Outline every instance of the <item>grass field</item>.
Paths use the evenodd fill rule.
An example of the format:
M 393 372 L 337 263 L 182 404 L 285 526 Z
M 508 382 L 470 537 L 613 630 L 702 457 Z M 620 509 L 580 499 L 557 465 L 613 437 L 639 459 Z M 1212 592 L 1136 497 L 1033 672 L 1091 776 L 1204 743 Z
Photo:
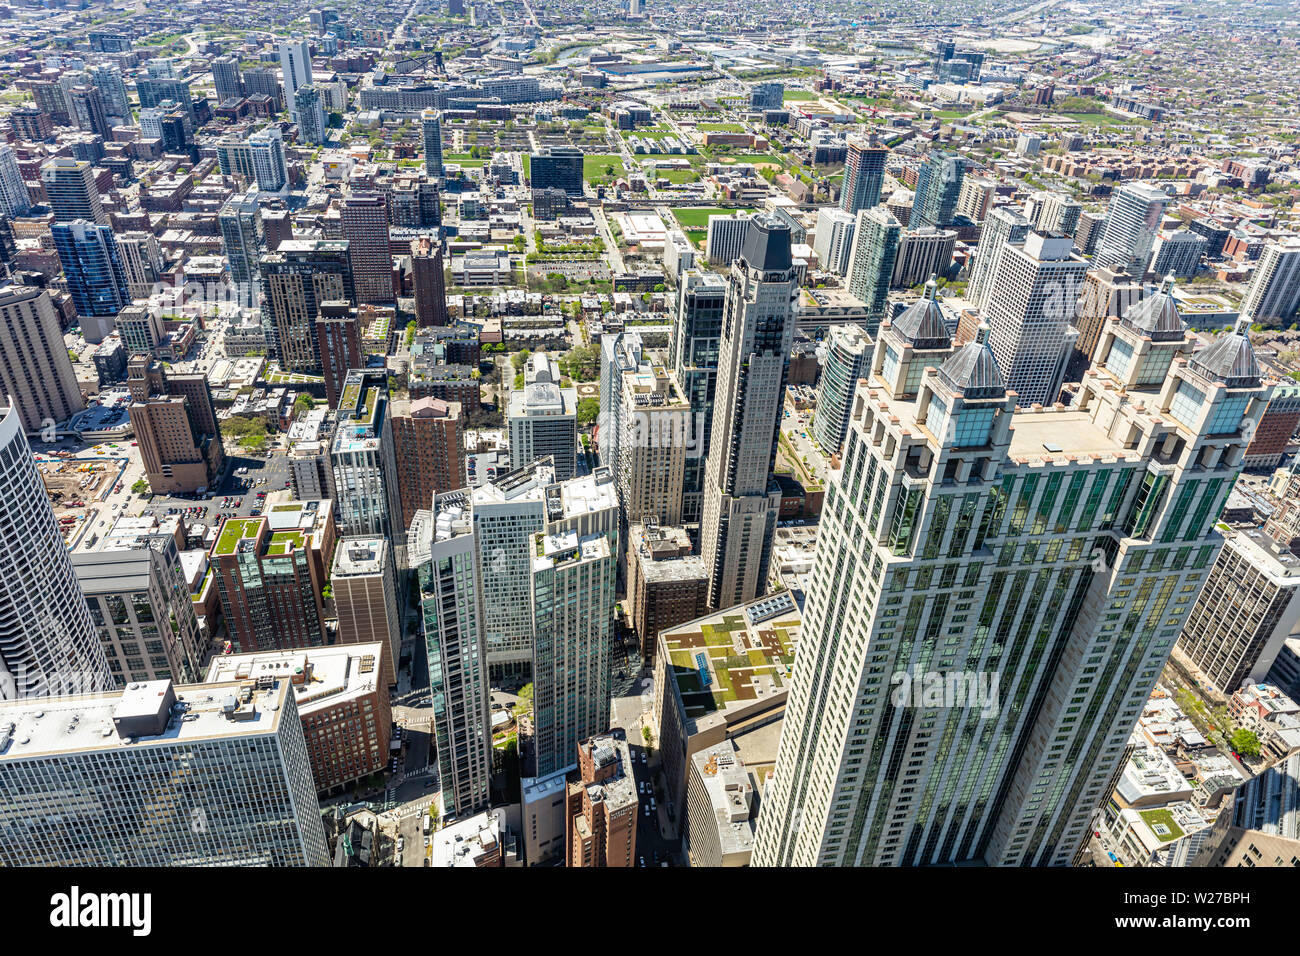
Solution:
M 696 125 L 700 131 L 711 132 L 740 133 L 745 131 L 743 124 L 724 122 L 703 122 Z
M 659 178 L 665 179 L 674 184 L 684 184 L 698 181 L 701 177 L 697 169 L 692 169 L 674 170 L 659 170 L 654 174 Z
M 783 102 L 802 101 L 809 101 L 817 99 L 817 94 L 813 92 L 804 90 L 790 90 L 788 89 L 784 91 L 783 98 Z
M 465 168 L 476 168 L 485 166 L 488 160 L 480 158 L 473 158 L 467 153 L 444 153 L 444 162 L 459 165 Z
M 624 167 L 620 156 L 612 154 L 591 154 L 583 156 L 583 173 L 584 179 L 589 181 L 595 179 L 607 178 L 608 174 L 604 171 L 606 166 L 612 166 L 614 177 L 621 176 L 624 172 Z
M 706 230 L 709 217 L 715 215 L 727 215 L 734 210 L 715 207 L 699 207 L 697 208 L 674 208 L 670 210 L 684 229 L 689 230 Z

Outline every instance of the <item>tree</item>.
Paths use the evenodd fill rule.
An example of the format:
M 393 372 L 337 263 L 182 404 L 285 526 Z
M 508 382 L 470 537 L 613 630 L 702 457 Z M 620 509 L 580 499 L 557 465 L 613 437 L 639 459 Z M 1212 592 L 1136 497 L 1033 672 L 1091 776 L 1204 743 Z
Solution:
M 135 481 L 131 487 L 132 492 L 138 495 L 146 494 L 149 490 L 149 485 L 146 479 L 142 478 Z
M 312 396 L 306 393 L 300 393 L 295 400 L 294 405 L 294 410 L 299 413 L 311 410 L 316 404 Z
M 1246 729 L 1238 729 L 1228 736 L 1228 740 L 1234 751 L 1244 756 L 1251 757 L 1258 757 L 1261 753 L 1260 741 L 1254 732 Z
M 577 418 L 578 424 L 583 426 L 592 424 L 597 420 L 600 410 L 600 404 L 599 399 L 588 397 L 579 400 L 577 407 Z
M 512 364 L 517 371 L 523 369 L 531 356 L 531 350 L 524 349 L 519 352 L 514 354 L 511 358 Z

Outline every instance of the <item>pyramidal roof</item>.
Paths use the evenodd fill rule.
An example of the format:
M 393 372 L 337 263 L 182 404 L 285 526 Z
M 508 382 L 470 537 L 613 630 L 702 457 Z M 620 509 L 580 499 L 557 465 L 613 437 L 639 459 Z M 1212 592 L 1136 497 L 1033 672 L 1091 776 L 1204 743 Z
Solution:
M 1193 354 L 1189 361 L 1189 367 L 1210 381 L 1221 381 L 1230 387 L 1251 387 L 1259 384 L 1261 370 L 1250 343 L 1248 331 L 1248 318 L 1239 318 L 1235 329 Z
M 989 327 L 985 324 L 981 324 L 974 340 L 955 352 L 940 368 L 938 375 L 947 385 L 967 399 L 999 398 L 1006 394 L 1005 383 L 988 343 Z
M 1122 324 L 1156 341 L 1179 341 L 1185 336 L 1185 328 L 1173 296 L 1174 276 L 1165 277 L 1158 291 L 1129 308 L 1122 319 Z
M 933 276 L 926 283 L 924 295 L 915 303 L 907 308 L 893 323 L 894 328 L 903 335 L 905 339 L 917 349 L 938 349 L 950 347 L 951 341 L 943 317 L 942 310 L 936 299 L 936 284 Z

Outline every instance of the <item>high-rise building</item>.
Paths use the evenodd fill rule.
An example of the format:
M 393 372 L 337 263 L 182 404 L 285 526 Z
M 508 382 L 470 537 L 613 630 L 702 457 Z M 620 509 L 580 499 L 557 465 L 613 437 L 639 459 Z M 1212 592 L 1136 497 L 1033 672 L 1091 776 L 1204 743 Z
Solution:
M 683 488 L 682 483 L 692 424 L 691 407 L 680 394 L 665 366 L 641 360 L 633 368 L 623 371 L 612 385 L 621 392 L 615 419 L 606 423 L 610 431 L 620 434 L 613 460 L 625 521 L 646 522 L 674 525 L 681 522 Z
M 21 215 L 27 212 L 31 204 L 25 181 L 13 148 L 6 143 L 0 146 L 0 215 L 11 217 Z
M 539 458 L 551 457 L 556 481 L 564 481 L 576 475 L 577 437 L 577 389 L 561 387 L 559 369 L 547 354 L 539 352 L 530 357 L 525 373 L 525 386 L 511 391 L 507 411 L 507 421 L 511 470 L 522 469 Z
M 914 229 L 923 227 L 944 228 L 953 223 L 965 169 L 965 160 L 944 151 L 933 151 L 920 169 L 909 227 Z
M 397 577 L 393 549 L 386 539 L 374 537 L 341 537 L 335 548 L 330 578 L 338 620 L 338 642 L 342 644 L 378 645 L 382 648 L 380 675 L 386 685 L 397 684 L 397 668 L 401 652 L 401 618 Z
M 390 407 L 401 508 L 402 531 L 408 529 L 417 511 L 428 508 L 437 494 L 467 487 L 464 429 L 460 404 L 431 397 L 409 400 L 394 400 Z
M 320 366 L 324 381 L 327 406 L 331 409 L 337 408 L 350 370 L 364 368 L 364 358 L 361 342 L 360 318 L 357 311 L 348 301 L 329 301 L 320 303 L 315 323 L 315 336 L 320 358 Z
M 860 210 L 873 208 L 880 203 L 889 149 L 872 134 L 865 140 L 853 136 L 848 142 L 843 189 L 840 199 L 840 209 L 850 214 L 857 214 Z
M 489 668 L 494 678 L 526 676 L 532 663 L 535 622 L 532 609 L 532 546 L 536 535 L 575 532 L 580 536 L 603 535 L 611 541 L 611 553 L 617 547 L 619 518 L 618 497 L 611 469 L 599 466 L 592 474 L 557 483 L 552 462 L 543 459 L 473 490 L 472 508 L 483 600 L 483 619 Z
M 342 203 L 340 210 L 342 238 L 348 242 L 357 303 L 385 303 L 394 301 L 393 280 L 393 262 L 389 244 L 389 228 L 387 200 L 381 193 L 349 195 Z
M 61 157 L 52 159 L 41 167 L 41 177 L 56 223 L 86 220 L 101 225 L 109 225 L 107 213 L 103 209 L 90 162 Z
M 338 525 L 340 534 L 351 536 L 401 536 L 400 522 L 401 511 L 386 373 L 356 369 L 349 372 L 338 407 L 336 427 L 330 454 L 338 505 Z
M 1240 313 L 1254 323 L 1264 322 L 1288 324 L 1293 321 L 1300 306 L 1300 241 L 1285 241 L 1265 245 L 1240 306 Z
M 130 293 L 112 228 L 83 220 L 56 222 L 51 226 L 51 235 L 60 260 L 74 307 L 81 321 L 83 334 L 88 343 L 99 344 L 114 328 L 114 320 L 119 311 L 130 302 Z
M 750 110 L 778 110 L 783 107 L 784 97 L 784 84 L 778 81 L 755 83 L 750 89 L 749 106 Z
M 250 191 L 234 195 L 223 204 L 218 217 L 231 282 L 237 285 L 250 285 L 259 278 L 259 260 L 262 232 L 260 210 L 256 191 Z
M 216 97 L 219 104 L 229 99 L 242 97 L 244 93 L 239 58 L 233 55 L 226 55 L 213 58 L 211 65 Z
M 1267 408 L 1260 420 L 1243 462 L 1245 469 L 1273 470 L 1278 467 L 1300 422 L 1300 385 L 1288 381 L 1276 386 Z
M 734 741 L 728 740 L 690 755 L 687 790 L 687 808 L 684 816 L 683 849 L 691 866 L 712 868 L 747 866 L 752 854 L 758 806 L 754 784 Z
M 47 291 L 37 286 L 0 285 L 0 392 L 4 397 L 4 406 L 10 409 L 25 431 L 37 432 L 48 422 L 63 422 L 85 407 L 68 351 L 64 344 L 58 316 Z
M 229 518 L 221 526 L 209 555 L 230 640 L 242 652 L 325 646 L 324 609 L 322 593 L 335 540 L 335 529 L 330 501 L 282 502 L 261 517 Z
M 857 218 L 856 214 L 828 207 L 819 209 L 813 247 L 823 269 L 841 276 L 847 275 L 852 252 L 855 227 Z
M 1300 559 L 1251 528 L 1221 529 L 1225 541 L 1192 608 L 1177 643 L 1177 652 L 1191 661 L 1219 692 L 1229 696 L 1247 683 L 1263 682 L 1283 645 L 1300 618 Z
M 708 574 L 701 558 L 694 554 L 690 538 L 684 527 L 645 526 L 633 523 L 628 530 L 627 566 L 629 621 L 639 640 L 642 661 L 647 665 L 653 663 L 657 636 L 661 631 L 701 616 L 707 612 Z
M 0 574 L 0 700 L 91 693 L 108 690 L 116 685 L 72 565 L 62 535 L 28 445 L 17 409 L 0 406 L 0 540 L 3 570 Z M 11 795 L 4 805 L 14 808 Z
M 675 313 L 669 348 L 669 358 L 679 390 L 690 404 L 692 412 L 691 435 L 683 479 L 683 521 L 698 522 L 701 514 L 706 459 L 712 424 L 713 399 L 716 382 L 718 353 L 727 288 L 726 280 L 715 273 L 690 270 L 681 274 L 674 302 Z
M 273 125 L 250 134 L 247 141 L 253 173 L 258 189 L 264 192 L 280 192 L 288 185 L 288 175 L 283 144 L 283 138 L 278 127 Z
M 874 208 L 859 210 L 853 238 L 853 248 L 848 268 L 847 285 L 849 293 L 864 303 L 867 317 L 866 332 L 873 335 L 888 310 L 888 294 L 895 266 L 903 226 L 885 207 L 879 206 Z
M 362 784 L 365 779 L 384 770 L 390 757 L 391 712 L 388 688 L 377 679 L 379 658 L 383 648 L 378 642 L 314 649 L 219 655 L 212 660 L 206 679 L 208 684 L 250 683 L 254 686 L 278 679 L 289 682 L 297 696 L 302 732 L 317 793 L 338 793 Z
M 196 493 L 211 487 L 226 462 L 209 385 L 204 373 L 177 373 L 145 356 L 131 358 L 128 368 L 128 387 L 133 398 L 128 413 L 138 442 L 147 480 L 153 494 Z
M 994 265 L 984 312 L 991 330 L 990 344 L 1008 388 L 1015 391 L 1017 405 L 1053 404 L 1059 395 L 1074 338 L 1069 333 L 1088 263 L 1074 254 L 1071 240 L 1031 232 L 1022 245 L 1003 244 Z
M 740 254 L 748 231 L 749 213 L 736 212 L 724 215 L 712 215 L 708 218 L 706 236 L 706 257 L 711 264 L 729 266 Z
M 315 85 L 309 83 L 298 88 L 294 97 L 295 112 L 298 118 L 299 131 L 303 142 L 314 144 L 320 144 L 326 141 L 328 121 L 321 92 Z
M 104 106 L 110 125 L 128 125 L 131 115 L 130 105 L 125 83 L 120 69 L 115 64 L 105 63 L 90 66 L 87 71 L 93 84 L 101 91 Z
M 817 442 L 828 456 L 838 456 L 847 433 L 853 397 L 872 348 L 871 340 L 859 324 L 831 327 L 825 342 L 826 355 L 823 364 L 812 431 Z M 931 310 L 938 313 L 938 306 L 932 297 L 933 284 L 928 284 L 925 296 L 909 310 Z
M 570 763 L 577 744 L 609 729 L 610 721 L 610 659 L 615 598 L 616 558 L 609 535 L 598 533 L 584 535 L 568 530 L 529 537 L 527 556 L 531 564 L 531 612 L 534 623 L 531 662 L 533 694 L 532 721 L 536 775 L 545 776 Z
M 792 261 L 789 227 L 774 217 L 761 215 L 752 219 L 740 257 L 731 265 L 720 349 L 713 423 L 705 481 L 701 535 L 702 556 L 710 575 L 710 608 L 731 607 L 766 591 L 770 551 L 782 495 L 771 475 L 784 394 L 788 358 L 794 338 L 799 283 Z
M 1030 223 L 1021 212 L 1009 206 L 1001 206 L 990 212 L 982 225 L 979 242 L 969 268 L 969 277 L 966 298 L 982 312 L 986 306 L 996 260 L 1003 246 L 1008 243 L 1022 244 L 1029 233 Z
M 451 324 L 446 299 L 443 244 L 428 237 L 422 237 L 412 242 L 411 255 L 412 281 L 417 325 L 422 328 L 433 326 L 445 327 Z
M 1093 265 L 1099 267 L 1121 264 L 1138 276 L 1143 275 L 1149 262 L 1153 243 L 1158 232 L 1169 198 L 1162 189 L 1139 182 L 1130 182 L 1121 186 L 1114 192 L 1102 231 L 1097 239 Z
M 1160 232 L 1151 246 L 1151 264 L 1147 271 L 1157 276 L 1176 276 L 1180 279 L 1192 279 L 1201 268 L 1201 256 L 1205 255 L 1205 248 L 1209 243 L 1204 236 L 1200 236 L 1188 229 L 1176 229 L 1171 232 Z
M 922 227 L 906 229 L 899 237 L 890 284 L 892 288 L 912 288 L 933 277 L 946 274 L 951 266 L 957 238 L 956 230 Z
M 1032 194 L 1026 201 L 1024 214 L 1033 230 L 1052 235 L 1073 236 L 1077 229 L 1082 208 L 1078 201 L 1065 194 L 1051 191 L 1042 191 Z
M 566 813 L 566 866 L 588 868 L 630 868 L 635 866 L 639 800 L 631 753 L 624 732 L 617 730 L 584 740 L 577 745 L 578 765 L 568 776 L 565 791 Z
M 1086 274 L 1076 309 L 1075 324 L 1079 334 L 1066 378 L 1067 382 L 1080 381 L 1083 374 L 1091 364 L 1105 323 L 1111 317 L 1121 318 L 1130 307 L 1142 299 L 1145 289 L 1140 276 L 1131 275 L 1123 266 L 1109 266 L 1091 270 Z M 1162 288 L 1162 293 L 1171 297 L 1162 304 L 1162 308 L 1176 307 L 1171 299 L 1172 283 L 1166 288 Z
M 279 47 L 279 56 L 284 94 L 291 114 L 292 122 L 301 123 L 296 96 L 298 89 L 312 82 L 312 65 L 308 41 L 298 34 L 280 42 Z
M 412 519 L 409 536 L 410 563 L 418 570 L 420 606 L 434 715 L 434 731 L 444 813 L 454 818 L 475 814 L 489 805 L 492 747 L 486 633 L 483 621 L 480 568 L 468 497 L 461 491 L 440 495 Z
M 263 319 L 271 352 L 284 370 L 316 373 L 322 369 L 316 325 L 322 302 L 356 302 L 348 241 L 335 240 L 293 240 L 280 243 L 278 250 L 262 255 L 259 266 Z
M 983 222 L 989 214 L 997 187 L 996 181 L 988 178 L 974 176 L 963 178 L 956 211 L 958 215 L 962 215 L 974 222 Z
M 108 121 L 103 96 L 98 87 L 90 85 L 75 85 L 68 92 L 69 107 L 75 124 L 78 128 L 108 139 L 112 131 Z
M 422 135 L 425 160 L 425 169 L 428 176 L 440 179 L 445 175 L 443 160 L 442 137 L 440 115 L 435 109 L 424 110 L 421 116 Z
M 4 754 L 0 756 L 0 800 L 7 809 L 0 819 L 0 861 L 6 866 L 328 866 L 329 854 L 295 693 L 288 674 L 259 680 L 177 686 L 168 681 L 137 683 L 108 695 L 0 702 L 0 724 L 16 728 Z M 47 815 L 55 805 L 66 825 L 52 828 Z
M 1300 862 L 1300 753 L 1294 753 L 1243 783 L 1231 795 L 1229 804 L 1221 809 L 1210 832 L 1190 865 L 1201 867 L 1296 867 Z
M 121 686 L 139 681 L 201 679 L 208 649 L 195 613 L 193 601 L 181 565 L 175 537 L 164 533 L 147 533 L 128 543 L 103 550 L 72 552 L 71 561 L 116 683 Z
M 158 240 L 152 233 L 143 231 L 128 231 L 115 234 L 115 240 L 127 282 L 128 292 L 132 298 L 147 298 L 155 292 L 166 271 L 166 263 Z
M 860 390 L 841 469 L 831 473 L 778 756 L 764 795 L 753 859 L 755 865 L 917 865 L 979 861 L 991 865 L 1070 865 L 1121 765 L 1131 734 L 1191 606 L 1176 603 L 1199 589 L 1221 541 L 1212 527 L 1244 454 L 1251 423 L 1267 394 L 1245 334 L 1228 335 L 1184 361 L 1195 339 L 1184 331 L 1153 334 L 1111 322 L 1074 407 L 1017 411 L 982 330 L 933 371 L 923 370 L 916 399 L 905 398 L 882 376 L 884 335 L 877 345 L 869 396 Z M 1118 342 L 1131 360 L 1116 367 Z
M 530 182 L 533 190 L 556 188 L 561 189 L 569 196 L 582 197 L 584 191 L 583 156 L 581 149 L 569 146 L 544 147 L 530 156 Z

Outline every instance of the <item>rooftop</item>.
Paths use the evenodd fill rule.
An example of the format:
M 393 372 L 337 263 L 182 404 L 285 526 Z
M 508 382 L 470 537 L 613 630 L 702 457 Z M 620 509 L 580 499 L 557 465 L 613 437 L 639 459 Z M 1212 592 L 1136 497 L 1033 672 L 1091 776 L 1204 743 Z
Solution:
M 305 716 L 313 711 L 371 693 L 376 689 L 379 663 L 382 658 L 383 644 L 350 644 L 309 650 L 290 650 L 226 655 L 213 657 L 206 677 L 211 683 L 254 681 L 264 678 L 287 679 L 294 692 L 300 713 Z

